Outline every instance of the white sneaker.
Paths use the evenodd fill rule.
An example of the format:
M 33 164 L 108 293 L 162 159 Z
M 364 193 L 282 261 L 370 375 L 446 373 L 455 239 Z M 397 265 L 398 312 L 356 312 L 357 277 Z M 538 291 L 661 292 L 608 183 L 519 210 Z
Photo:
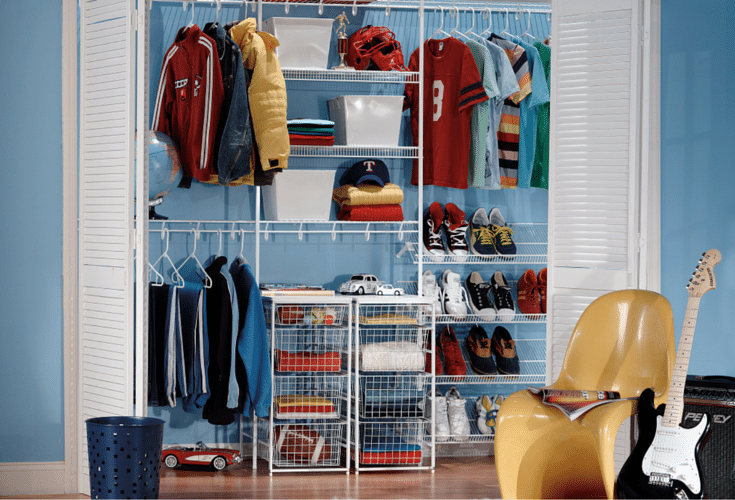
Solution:
M 443 309 L 445 314 L 449 315 L 456 319 L 461 320 L 467 315 L 468 311 L 466 293 L 461 283 L 459 274 L 453 272 L 447 268 L 441 276 L 442 298 Z
M 434 310 L 434 314 L 438 315 L 442 314 L 442 308 L 441 291 L 437 283 L 435 275 L 430 270 L 426 270 L 422 275 L 422 296 L 427 297 L 433 300 Z
M 452 387 L 445 395 L 448 405 L 448 409 L 449 427 L 453 440 L 458 441 L 466 441 L 471 433 L 469 421 L 466 410 L 465 404 L 465 400 L 460 394 L 456 387 Z
M 437 389 L 434 397 L 435 401 L 436 413 L 435 426 L 436 434 L 435 438 L 437 442 L 444 442 L 450 440 L 450 428 L 448 416 L 448 405 L 447 400 Z M 431 396 L 427 399 L 428 409 L 426 413 L 428 418 L 431 419 Z

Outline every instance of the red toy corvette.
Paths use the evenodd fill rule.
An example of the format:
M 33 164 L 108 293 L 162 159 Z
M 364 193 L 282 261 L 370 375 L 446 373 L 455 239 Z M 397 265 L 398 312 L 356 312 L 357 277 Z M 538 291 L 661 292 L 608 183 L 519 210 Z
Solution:
M 241 461 L 240 453 L 236 450 L 227 448 L 210 448 L 200 441 L 193 447 L 173 447 L 162 450 L 162 460 L 168 468 L 175 468 L 178 464 L 195 465 L 210 465 L 216 470 L 222 470 L 227 466 Z

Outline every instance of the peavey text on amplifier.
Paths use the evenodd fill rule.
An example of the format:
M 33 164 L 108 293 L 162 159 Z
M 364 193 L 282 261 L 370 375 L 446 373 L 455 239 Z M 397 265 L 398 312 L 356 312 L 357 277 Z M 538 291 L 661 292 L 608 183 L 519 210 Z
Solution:
M 709 413 L 711 420 L 710 432 L 700 449 L 700 459 L 704 476 L 704 490 L 706 498 L 727 499 L 735 499 L 735 378 L 720 376 L 701 376 L 689 375 L 686 382 L 684 396 L 683 427 L 692 427 L 700 421 L 704 413 Z

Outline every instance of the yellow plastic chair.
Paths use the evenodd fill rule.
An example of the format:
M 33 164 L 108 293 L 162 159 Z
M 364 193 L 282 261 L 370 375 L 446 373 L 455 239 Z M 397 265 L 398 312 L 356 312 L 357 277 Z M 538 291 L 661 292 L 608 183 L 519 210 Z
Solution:
M 503 402 L 498 413 L 494 447 L 497 472 L 502 498 L 614 498 L 615 473 L 614 466 L 614 444 L 617 431 L 624 420 L 636 412 L 637 401 L 619 401 L 595 407 L 572 422 L 558 409 L 544 404 L 526 389 L 512 394 Z M 624 290 L 605 294 L 591 303 L 578 320 L 569 342 L 560 375 L 551 387 L 561 389 L 618 391 L 622 398 L 639 396 L 645 388 L 653 387 L 656 395 L 655 404 L 665 403 L 675 356 L 675 335 L 671 306 L 666 298 L 654 292 L 642 290 Z

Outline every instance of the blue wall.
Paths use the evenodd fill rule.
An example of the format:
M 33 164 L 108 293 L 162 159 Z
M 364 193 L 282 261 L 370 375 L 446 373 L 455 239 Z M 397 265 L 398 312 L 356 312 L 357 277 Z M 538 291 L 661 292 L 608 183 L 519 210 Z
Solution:
M 685 288 L 702 252 L 712 248 L 719 248 L 724 258 L 716 267 L 717 289 L 706 293 L 701 302 L 688 373 L 704 375 L 735 375 L 733 356 L 735 352 L 735 310 L 732 305 L 735 283 L 735 126 L 732 113 L 735 108 L 735 55 L 730 48 L 735 32 L 735 3 L 730 0 L 665 0 L 662 7 L 661 86 L 662 292 L 672 304 L 677 332 L 681 330 L 688 294 Z
M 0 2 L 0 18 L 5 19 L 0 35 L 3 73 L 0 82 L 0 146 L 3 173 L 0 185 L 0 212 L 3 218 L 3 236 L 0 242 L 0 316 L 2 322 L 0 341 L 0 399 L 3 409 L 0 413 L 0 462 L 59 461 L 64 459 L 62 313 L 62 213 L 61 24 L 62 0 L 12 0 Z

